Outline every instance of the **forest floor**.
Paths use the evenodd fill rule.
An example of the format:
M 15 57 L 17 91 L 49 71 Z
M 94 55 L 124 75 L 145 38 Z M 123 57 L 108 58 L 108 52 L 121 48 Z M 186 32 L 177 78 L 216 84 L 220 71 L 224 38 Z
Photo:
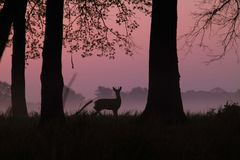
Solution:
M 188 120 L 182 124 L 177 124 L 165 125 L 160 123 L 148 122 L 144 123 L 140 121 L 138 115 L 123 114 L 116 118 L 110 115 L 94 116 L 91 114 L 83 114 L 76 116 L 67 116 L 66 125 L 60 127 L 38 128 L 39 115 L 33 115 L 30 119 L 23 121 L 18 121 L 5 115 L 0 115 L 0 160 L 62 160 L 78 160 L 76 159 L 86 160 L 155 160 L 240 160 L 240 107 L 236 104 L 226 104 L 223 108 L 216 110 L 212 110 L 203 114 L 187 114 Z

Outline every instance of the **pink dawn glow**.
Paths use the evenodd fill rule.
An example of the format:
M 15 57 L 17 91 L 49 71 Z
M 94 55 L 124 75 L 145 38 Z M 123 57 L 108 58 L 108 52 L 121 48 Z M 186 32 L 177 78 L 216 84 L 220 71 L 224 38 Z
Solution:
M 69 84 L 68 83 L 74 73 L 77 73 L 77 77 L 72 86 L 73 89 L 89 98 L 94 97 L 94 92 L 99 85 L 108 87 L 117 86 L 122 86 L 123 90 L 127 91 L 134 87 L 138 86 L 147 87 L 148 79 L 148 56 L 149 40 L 150 18 L 140 14 L 137 19 L 141 27 L 134 33 L 133 39 L 137 45 L 135 49 L 136 53 L 132 58 L 119 52 L 115 60 L 109 60 L 105 58 L 99 58 L 94 56 L 86 58 L 81 58 L 79 54 L 74 54 L 74 59 L 75 69 L 71 68 L 70 54 L 63 51 L 63 72 L 65 84 Z M 206 65 L 204 62 L 208 60 L 207 53 L 201 50 L 197 49 L 188 54 L 181 50 L 178 51 L 179 59 L 179 64 L 181 76 L 181 87 L 182 91 L 194 89 L 195 90 L 208 90 L 218 86 L 229 91 L 234 91 L 240 88 L 240 76 L 239 72 L 240 66 L 237 62 L 235 54 L 230 53 L 222 60 Z M 33 102 L 40 102 L 40 82 L 41 60 L 28 60 L 29 65 L 26 68 L 26 78 L 27 100 Z M 178 32 L 179 36 L 187 32 L 193 23 L 191 15 L 195 8 L 194 1 L 186 0 L 179 0 L 179 17 Z M 11 63 L 11 50 L 8 48 L 5 53 L 0 65 L 0 81 L 5 81 L 10 83 Z M 179 41 L 178 47 L 179 49 L 183 43 Z M 159 48 L 159 53 L 161 53 L 161 48 Z

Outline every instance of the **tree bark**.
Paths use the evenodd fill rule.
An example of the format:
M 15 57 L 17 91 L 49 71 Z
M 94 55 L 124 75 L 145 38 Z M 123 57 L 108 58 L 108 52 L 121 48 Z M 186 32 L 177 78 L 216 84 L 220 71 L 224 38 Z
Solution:
M 0 13 L 0 62 L 4 51 L 5 50 L 8 39 L 10 32 L 13 19 L 11 18 L 13 18 L 12 14 L 13 12 L 12 8 L 13 4 L 13 0 L 5 0 L 4 5 Z
M 25 23 L 26 21 L 25 16 L 27 4 L 27 0 L 21 0 L 19 1 L 15 1 L 14 3 L 13 12 L 14 10 L 13 17 L 13 29 L 14 33 L 13 40 L 13 44 L 12 65 L 12 86 L 11 84 L 12 111 L 13 117 L 19 117 L 24 118 L 28 117 L 26 101 L 25 92 L 25 46 L 26 42 L 25 33 L 26 33 L 25 28 L 26 30 Z
M 62 47 L 63 25 L 63 8 L 64 0 L 47 0 L 46 19 L 46 31 L 45 35 L 44 46 L 42 55 L 43 61 L 42 66 L 41 81 L 42 85 L 41 94 L 42 97 L 41 102 L 41 110 L 40 125 L 44 125 L 50 122 L 64 123 L 65 119 L 63 108 L 63 102 L 62 97 L 63 89 L 62 64 L 61 60 L 62 58 Z
M 151 33 L 150 42 L 149 65 L 149 90 L 146 107 L 143 113 L 143 117 L 154 118 L 159 118 L 165 121 L 180 121 L 185 119 L 185 114 L 184 114 L 179 84 L 180 76 L 178 68 L 177 45 L 176 41 L 177 31 L 177 0 L 162 1 L 158 0 L 153 0 L 152 15 Z

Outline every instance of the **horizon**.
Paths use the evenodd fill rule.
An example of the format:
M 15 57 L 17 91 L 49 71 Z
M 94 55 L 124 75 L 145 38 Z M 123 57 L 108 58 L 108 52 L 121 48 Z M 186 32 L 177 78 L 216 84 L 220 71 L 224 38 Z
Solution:
M 219 87 L 208 90 L 189 90 L 181 93 L 182 95 L 183 108 L 185 112 L 196 113 L 205 113 L 214 109 L 218 109 L 222 107 L 227 104 L 239 104 L 240 89 L 233 92 L 229 92 Z M 90 101 L 94 101 L 98 99 L 107 98 L 114 98 L 114 93 L 111 88 L 109 88 L 102 86 L 98 86 L 105 89 L 100 89 L 98 88 L 94 91 L 97 91 L 94 97 L 87 97 L 83 94 L 78 92 L 71 88 L 69 93 L 64 101 L 64 109 L 65 113 L 72 114 L 79 110 L 82 105 Z M 138 112 L 142 112 L 146 106 L 148 90 L 139 86 L 134 87 L 130 90 L 121 92 L 122 106 L 119 111 L 122 113 L 130 112 L 131 113 Z M 0 112 L 5 112 L 10 104 L 10 99 L 10 93 L 11 95 L 10 86 L 8 92 L 3 92 L 3 94 L 0 94 L 1 101 L 0 102 L 2 105 L 0 108 Z M 41 101 L 35 102 L 28 101 L 28 112 L 33 113 L 35 112 L 40 113 Z M 91 112 L 93 109 L 93 105 L 90 105 L 86 110 Z M 141 88 L 137 90 L 135 88 Z
M 210 89 L 206 90 L 202 89 L 197 90 L 193 89 L 190 89 L 185 91 L 181 91 L 181 93 L 182 95 L 186 93 L 193 92 L 191 91 L 196 92 L 204 92 L 216 94 L 223 92 L 224 93 L 230 94 L 234 93 L 238 93 L 240 90 L 240 88 L 238 88 L 234 91 L 230 91 L 223 88 L 219 86 L 215 86 L 217 87 L 214 87 Z M 94 91 L 94 97 L 87 97 L 82 93 L 75 90 L 75 89 L 70 86 L 64 85 L 64 87 L 66 87 L 73 91 L 76 95 L 78 94 L 82 96 L 86 99 L 91 99 L 96 98 L 97 94 L 96 96 L 96 91 L 98 91 L 99 87 L 104 87 L 104 88 L 112 90 L 112 88 L 110 87 L 103 86 L 99 85 Z M 143 86 L 134 86 L 128 90 L 122 90 L 122 92 L 120 93 L 128 94 L 132 92 L 133 90 L 137 88 L 146 89 L 146 92 L 148 92 L 148 88 Z M 0 85 L 1 83 L 5 83 L 10 86 L 9 87 L 11 86 L 8 82 L 0 81 Z M 9 94 L 11 94 L 10 91 Z M 109 97 L 104 97 L 107 98 Z M 29 102 L 31 103 L 30 100 Z M 38 103 L 41 101 L 37 102 Z

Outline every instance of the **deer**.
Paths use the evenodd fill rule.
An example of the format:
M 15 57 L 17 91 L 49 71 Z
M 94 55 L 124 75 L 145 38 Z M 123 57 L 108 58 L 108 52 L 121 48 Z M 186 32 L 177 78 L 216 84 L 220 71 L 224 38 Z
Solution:
M 120 87 L 117 89 L 114 87 L 112 88 L 115 93 L 116 97 L 117 98 L 109 99 L 100 99 L 94 102 L 94 104 L 95 104 L 93 108 L 96 110 L 95 115 L 100 114 L 101 110 L 105 110 L 104 109 L 108 110 L 112 110 L 114 115 L 114 116 L 118 116 L 118 109 L 119 109 L 121 105 L 121 101 L 120 92 L 122 88 L 123 87 Z

